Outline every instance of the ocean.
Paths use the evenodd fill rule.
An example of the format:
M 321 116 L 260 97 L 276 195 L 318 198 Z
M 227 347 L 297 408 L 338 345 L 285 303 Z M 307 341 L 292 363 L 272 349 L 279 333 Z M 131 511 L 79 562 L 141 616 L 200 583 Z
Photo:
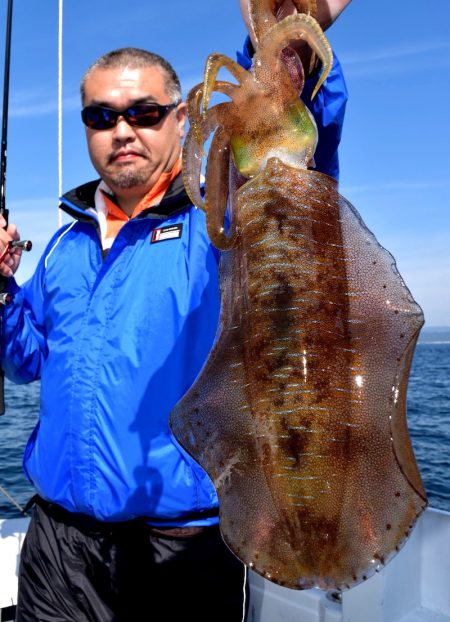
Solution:
M 415 352 L 409 381 L 407 406 L 409 430 L 416 456 L 431 506 L 450 512 L 450 329 L 429 329 L 423 331 Z M 14 385 L 6 381 L 5 386 L 6 413 L 0 419 L 0 485 L 23 507 L 33 493 L 33 489 L 24 476 L 21 465 L 23 451 L 27 440 L 37 421 L 39 397 L 39 384 L 23 385 Z M 20 516 L 20 511 L 0 492 L 0 517 Z

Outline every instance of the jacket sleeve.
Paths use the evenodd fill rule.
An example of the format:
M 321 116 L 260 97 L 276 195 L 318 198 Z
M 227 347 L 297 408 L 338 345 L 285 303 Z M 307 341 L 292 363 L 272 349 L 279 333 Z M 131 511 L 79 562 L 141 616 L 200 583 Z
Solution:
M 333 65 L 329 75 L 312 102 L 311 96 L 319 75 L 314 75 L 306 80 L 301 96 L 304 102 L 310 110 L 315 120 L 318 131 L 318 143 L 315 154 L 315 169 L 338 179 L 339 173 L 338 148 L 340 140 L 348 95 L 341 64 L 333 53 Z M 249 38 L 247 37 L 242 53 L 237 51 L 237 61 L 246 69 L 250 69 L 253 55 L 253 48 Z
M 46 251 L 43 255 L 32 278 L 20 287 L 14 278 L 9 279 L 7 291 L 13 295 L 13 302 L 3 308 L 2 313 L 1 340 L 2 366 L 8 379 L 18 384 L 27 383 L 40 378 L 40 371 L 48 353 L 46 335 L 44 309 L 44 282 Z M 51 241 L 48 248 L 52 247 L 57 235 Z

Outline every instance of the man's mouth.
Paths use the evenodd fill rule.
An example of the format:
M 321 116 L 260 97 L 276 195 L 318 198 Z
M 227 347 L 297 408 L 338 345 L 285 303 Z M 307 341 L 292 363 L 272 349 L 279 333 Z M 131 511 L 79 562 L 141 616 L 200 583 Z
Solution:
M 143 154 L 133 150 L 126 150 L 113 153 L 109 156 L 109 163 L 122 163 L 131 162 L 136 159 L 144 157 Z

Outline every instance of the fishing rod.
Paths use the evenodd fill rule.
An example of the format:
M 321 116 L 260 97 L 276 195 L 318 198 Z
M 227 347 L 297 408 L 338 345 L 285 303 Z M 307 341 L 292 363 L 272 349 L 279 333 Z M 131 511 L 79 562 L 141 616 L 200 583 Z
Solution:
M 9 211 L 6 207 L 5 194 L 7 151 L 8 108 L 9 100 L 10 55 L 11 47 L 13 0 L 8 0 L 5 47 L 4 77 L 3 92 L 2 125 L 0 167 L 0 214 L 6 221 L 5 230 L 8 225 L 8 221 Z M 21 248 L 24 250 L 31 250 L 32 244 L 28 239 L 23 241 L 11 241 L 0 256 L 0 262 L 13 248 Z M 11 295 L 6 291 L 7 279 L 3 275 L 0 279 L 0 305 L 5 305 L 10 303 L 12 299 Z M 4 371 L 0 367 L 0 415 L 3 415 L 5 411 L 4 392 Z
M 20 511 L 23 515 L 28 516 L 27 509 L 22 507 L 7 490 L 0 485 L 0 493 L 1 493 Z
M 4 69 L 3 101 L 2 116 L 1 154 L 0 189 L 0 213 L 8 223 L 8 211 L 5 205 L 5 190 L 6 172 L 7 150 L 8 107 L 9 101 L 9 87 L 10 65 L 11 34 L 12 26 L 12 14 L 13 4 L 12 0 L 8 0 L 8 7 L 6 27 L 5 52 Z

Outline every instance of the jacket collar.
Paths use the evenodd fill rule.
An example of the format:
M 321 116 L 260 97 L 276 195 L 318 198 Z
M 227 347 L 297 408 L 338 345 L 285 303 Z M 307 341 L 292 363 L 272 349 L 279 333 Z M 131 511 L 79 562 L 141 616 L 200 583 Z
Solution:
M 60 208 L 73 217 L 79 220 L 97 221 L 93 211 L 95 208 L 95 193 L 101 180 L 97 179 L 77 187 L 63 195 L 61 199 Z M 179 174 L 173 181 L 168 188 L 162 200 L 158 205 L 142 211 L 137 218 L 149 218 L 166 219 L 176 213 L 188 209 L 192 204 L 183 185 L 182 174 Z

